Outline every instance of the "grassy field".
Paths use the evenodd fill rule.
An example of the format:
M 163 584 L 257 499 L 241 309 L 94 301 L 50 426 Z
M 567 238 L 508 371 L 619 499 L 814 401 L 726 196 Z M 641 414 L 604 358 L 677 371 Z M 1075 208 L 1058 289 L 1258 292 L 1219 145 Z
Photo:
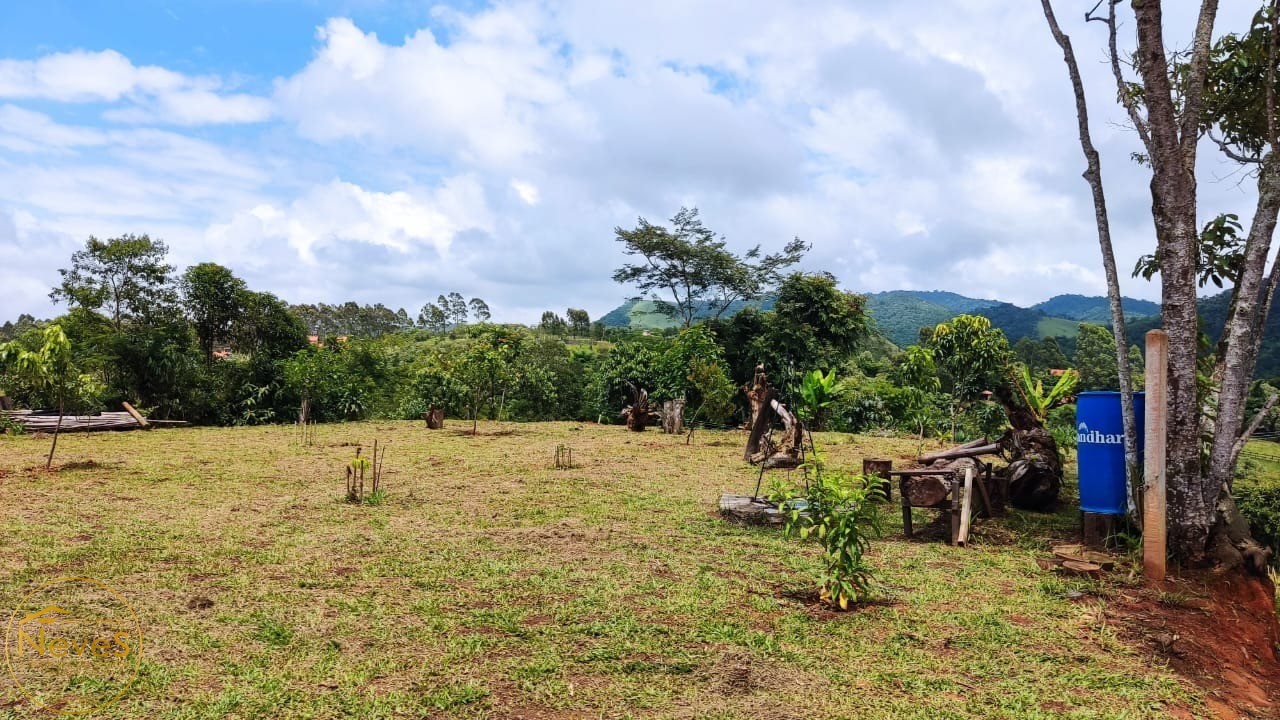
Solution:
M 114 718 L 595 718 L 1163 718 L 1176 706 L 1198 712 L 1200 698 L 1147 654 L 1124 645 L 1100 611 L 1107 598 L 1124 590 L 1124 572 L 1104 586 L 1061 578 L 1037 568 L 1033 559 L 1074 528 L 1074 512 L 1049 517 L 1015 513 L 1000 523 L 980 522 L 971 549 L 902 539 L 896 510 L 887 513 L 886 536 L 872 552 L 884 584 L 879 602 L 848 613 L 829 612 L 806 599 L 819 561 L 817 547 L 783 539 L 777 531 L 727 525 L 713 512 L 720 492 L 750 493 L 756 476 L 740 460 L 743 434 L 700 432 L 689 447 L 682 438 L 570 423 L 481 425 L 479 437 L 464 436 L 459 425 L 429 433 L 418 423 L 322 425 L 314 447 L 295 445 L 288 428 L 192 429 L 63 437 L 54 474 L 37 470 L 48 441 L 30 437 L 0 437 L 0 483 L 7 507 L 0 517 L 0 605 L 10 609 L 31 587 L 60 575 L 90 575 L 120 590 L 144 622 L 144 663 L 136 685 L 100 716 Z M 342 504 L 343 470 L 357 444 L 375 439 L 388 443 L 385 502 L 374 507 Z M 906 458 L 917 451 L 914 441 L 819 434 L 832 463 L 856 467 L 864 455 Z M 0 718 L 45 717 L 25 702 L 6 675 L 0 682 Z M 573 447 L 576 469 L 553 470 L 553 451 L 561 443 Z

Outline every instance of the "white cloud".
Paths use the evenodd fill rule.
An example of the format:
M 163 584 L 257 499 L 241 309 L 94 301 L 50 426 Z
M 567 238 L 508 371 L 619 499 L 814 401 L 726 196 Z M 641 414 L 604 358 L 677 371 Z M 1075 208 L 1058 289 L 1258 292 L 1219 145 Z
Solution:
M 454 177 L 432 191 L 408 191 L 376 192 L 339 180 L 315 187 L 283 208 L 262 204 L 238 214 L 228 222 L 213 225 L 206 234 L 209 250 L 225 254 L 229 251 L 252 252 L 259 247 L 270 247 L 285 243 L 303 261 L 315 264 L 318 250 L 327 246 L 361 244 L 388 248 L 400 253 L 416 252 L 430 248 L 439 258 L 447 257 L 455 237 L 464 230 L 489 230 L 492 225 L 483 190 L 473 177 Z M 284 259 L 276 253 L 269 256 L 276 262 Z
M 31 256 L 51 268 L 88 233 L 151 232 L 169 239 L 177 263 L 210 259 L 231 265 L 254 285 L 295 301 L 358 301 L 417 307 L 443 290 L 485 297 L 502 319 L 528 320 L 568 302 L 602 313 L 629 292 L 608 280 L 621 258 L 612 228 L 668 218 L 682 204 L 696 205 L 733 248 L 777 247 L 795 234 L 815 245 L 805 267 L 832 270 L 852 289 L 939 288 L 1029 303 L 1057 292 L 1098 292 L 1097 247 L 1065 70 L 1036 6 L 977 0 L 943 3 L 837 3 L 815 0 L 725 3 L 498 0 L 479 10 L 434 9 L 429 27 L 381 38 L 353 19 L 331 18 L 318 29 L 311 59 L 274 80 L 268 97 L 256 96 L 219 77 L 138 65 L 116 50 L 62 52 L 33 60 L 0 60 L 0 220 L 25 212 L 22 229 L 0 230 L 0 264 L 20 257 L 36 244 L 57 237 L 57 258 Z M 1093 61 L 1103 44 L 1095 26 L 1063 17 L 1082 61 L 1108 183 L 1119 265 L 1129 265 L 1151 245 L 1150 202 L 1143 173 L 1126 159 L 1136 142 L 1122 127 L 1107 66 Z M 1201 163 L 1205 212 L 1235 211 L 1247 218 L 1253 190 L 1210 180 L 1219 167 L 1208 153 Z M 1170 27 L 1191 27 L 1182 8 L 1169 9 Z M 262 123 L 231 133 L 198 125 Z M 1152 297 L 1157 288 L 1129 282 L 1129 292 Z M 1224 12 L 1223 28 L 1244 18 Z
M 107 118 L 120 122 L 139 123 L 160 122 L 187 125 L 260 122 L 271 115 L 271 105 L 266 99 L 244 94 L 219 94 L 223 82 L 213 76 L 193 77 L 155 66 L 136 66 L 127 58 L 115 50 L 93 52 L 79 51 L 52 54 L 33 60 L 0 60 L 0 98 L 49 100 L 61 102 L 129 102 L 130 106 L 106 111 Z
M 347 19 L 331 19 L 317 34 L 323 44 L 315 59 L 299 73 L 278 83 L 275 95 L 281 112 L 296 124 L 301 136 L 320 142 L 348 139 L 415 148 L 485 166 L 503 165 L 539 149 L 533 125 L 541 110 L 565 98 L 558 77 L 564 70 L 553 48 L 542 44 L 515 14 L 499 10 L 459 19 L 458 35 L 449 45 L 441 45 L 429 29 L 419 30 L 398 46 L 383 44 L 375 34 L 363 32 Z

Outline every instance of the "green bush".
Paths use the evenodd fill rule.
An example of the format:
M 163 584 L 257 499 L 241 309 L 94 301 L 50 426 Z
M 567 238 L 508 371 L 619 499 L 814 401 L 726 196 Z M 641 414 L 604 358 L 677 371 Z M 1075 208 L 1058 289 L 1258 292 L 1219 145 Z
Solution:
M 1260 543 L 1280 551 L 1280 481 L 1266 482 L 1243 480 L 1238 480 L 1235 485 L 1235 498 L 1240 512 L 1250 523 L 1252 536 Z

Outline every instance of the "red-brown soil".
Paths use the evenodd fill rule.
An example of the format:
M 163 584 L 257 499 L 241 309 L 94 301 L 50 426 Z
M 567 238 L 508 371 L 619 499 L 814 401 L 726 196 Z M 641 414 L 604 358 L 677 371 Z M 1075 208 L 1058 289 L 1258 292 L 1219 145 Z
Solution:
M 1124 591 L 1106 610 L 1127 640 L 1139 643 L 1205 693 L 1206 709 L 1220 720 L 1280 718 L 1280 623 L 1277 618 L 1274 587 L 1269 581 L 1239 574 L 1217 575 L 1210 573 L 1172 578 L 1158 586 Z M 1189 711 L 1176 716 L 1189 718 L 1200 716 Z

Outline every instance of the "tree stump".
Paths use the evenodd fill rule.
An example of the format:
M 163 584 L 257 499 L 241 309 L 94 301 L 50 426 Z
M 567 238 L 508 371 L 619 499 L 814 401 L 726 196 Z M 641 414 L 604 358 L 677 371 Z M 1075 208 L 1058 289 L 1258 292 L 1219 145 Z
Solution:
M 882 478 L 885 482 L 883 486 L 886 494 L 885 500 L 892 500 L 892 486 L 890 473 L 892 469 L 892 460 L 887 459 L 869 458 L 863 458 L 862 475 L 871 475 Z
M 443 410 L 438 408 L 433 404 L 428 411 L 421 414 L 426 423 L 427 428 L 433 430 L 442 429 L 444 426 L 444 415 Z
M 785 519 L 784 515 L 774 504 L 762 501 L 748 496 L 729 494 L 725 494 L 720 497 L 719 509 L 722 516 L 727 520 L 743 524 L 776 526 L 784 523 Z
M 683 434 L 684 430 L 683 421 L 683 417 L 685 406 L 685 398 L 684 397 L 663 402 L 662 417 L 662 424 L 663 432 L 667 434 Z

